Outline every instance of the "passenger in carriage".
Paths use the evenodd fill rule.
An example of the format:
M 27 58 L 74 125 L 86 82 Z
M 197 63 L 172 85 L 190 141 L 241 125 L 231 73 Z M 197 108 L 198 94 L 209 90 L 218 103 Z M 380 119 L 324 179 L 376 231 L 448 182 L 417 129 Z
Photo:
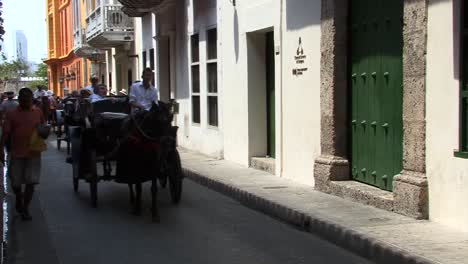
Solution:
M 133 111 L 143 110 L 145 111 L 149 111 L 154 103 L 158 106 L 158 92 L 156 88 L 151 84 L 153 77 L 153 71 L 149 68 L 145 68 L 142 74 L 143 81 L 135 83 L 130 87 L 129 100 Z
M 91 102 L 92 103 L 104 100 L 110 100 L 114 102 L 115 101 L 114 98 L 110 97 L 106 97 L 107 93 L 107 87 L 103 84 L 99 84 L 95 89 L 94 94 L 92 94 L 89 98 Z
M 98 85 L 99 80 L 96 74 L 92 74 L 90 78 L 90 83 L 92 83 L 88 86 L 83 89 L 85 89 L 89 91 L 91 95 L 92 94 L 96 92 L 93 91 L 96 90 L 96 89 Z

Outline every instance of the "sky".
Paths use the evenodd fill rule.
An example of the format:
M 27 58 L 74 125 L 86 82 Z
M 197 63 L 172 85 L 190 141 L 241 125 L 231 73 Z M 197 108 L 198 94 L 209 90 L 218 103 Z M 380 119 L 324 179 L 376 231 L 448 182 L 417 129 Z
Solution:
M 46 17 L 45 10 L 46 0 L 3 0 L 3 9 L 4 27 L 6 32 L 4 38 L 5 39 L 4 46 L 9 60 L 16 56 L 14 38 L 15 30 L 23 30 L 26 36 L 28 44 L 28 60 L 39 63 L 47 56 L 47 48 Z

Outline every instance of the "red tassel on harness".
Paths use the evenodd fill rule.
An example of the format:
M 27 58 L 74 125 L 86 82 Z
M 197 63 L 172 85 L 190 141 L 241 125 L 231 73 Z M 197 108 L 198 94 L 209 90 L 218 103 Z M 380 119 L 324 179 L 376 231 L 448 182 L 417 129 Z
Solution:
M 144 140 L 141 136 L 138 131 L 134 131 L 133 135 L 129 138 L 129 147 L 133 149 L 134 150 L 147 152 L 159 150 L 160 146 L 160 142 Z M 138 135 L 134 134 L 138 133 Z

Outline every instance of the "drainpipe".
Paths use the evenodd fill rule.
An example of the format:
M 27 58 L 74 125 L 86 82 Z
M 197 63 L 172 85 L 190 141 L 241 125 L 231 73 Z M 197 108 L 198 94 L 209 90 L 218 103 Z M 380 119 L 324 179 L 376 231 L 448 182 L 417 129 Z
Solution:
M 280 24 L 279 28 L 280 48 L 280 86 L 279 84 L 280 92 L 280 103 L 279 101 L 280 107 L 280 114 L 281 118 L 280 125 L 280 133 L 281 137 L 279 138 L 280 142 L 281 150 L 280 157 L 280 177 L 283 177 L 284 154 L 284 144 L 283 140 L 284 136 L 283 131 L 283 121 L 284 117 L 283 112 L 284 114 L 283 107 L 283 16 L 284 2 L 287 0 L 281 0 L 280 3 Z

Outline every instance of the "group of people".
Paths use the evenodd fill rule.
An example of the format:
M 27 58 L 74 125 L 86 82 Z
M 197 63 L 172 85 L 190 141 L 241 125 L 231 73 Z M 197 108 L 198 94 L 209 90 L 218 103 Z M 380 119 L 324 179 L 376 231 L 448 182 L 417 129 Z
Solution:
M 134 110 L 144 110 L 149 111 L 153 103 L 158 104 L 158 93 L 156 88 L 151 84 L 153 77 L 153 71 L 149 68 L 145 68 L 142 74 L 142 81 L 138 81 L 133 84 L 129 89 L 129 101 L 131 105 Z M 105 84 L 99 84 L 97 76 L 91 76 L 90 81 L 91 84 L 85 88 L 81 89 L 79 93 L 74 91 L 75 92 L 74 97 L 79 97 L 89 98 L 90 102 L 92 103 L 104 100 L 112 100 L 112 97 L 107 97 L 108 90 Z
M 41 168 L 41 152 L 33 151 L 31 145 L 31 141 L 40 125 L 47 123 L 47 118 L 59 104 L 55 98 L 41 87 L 34 91 L 26 87 L 19 90 L 17 102 L 15 99 L 15 94 L 11 92 L 6 93 L 6 98 L 0 105 L 0 124 L 2 128 L 0 143 L 0 159 L 7 167 L 7 175 L 11 183 L 15 196 L 15 208 L 23 220 L 27 221 L 32 219 L 29 209 L 32 200 L 35 187 L 40 182 Z M 151 83 L 153 76 L 153 72 L 149 67 L 143 70 L 142 81 L 134 83 L 130 88 L 129 95 L 129 102 L 133 110 L 144 110 L 149 111 L 153 104 L 158 104 L 158 91 Z M 103 100 L 112 100 L 111 97 L 107 97 L 107 87 L 103 84 L 99 84 L 95 75 L 90 78 L 91 84 L 85 88 L 78 91 L 73 91 L 70 97 L 80 97 L 89 98 L 91 103 Z M 45 101 L 45 98 L 53 98 L 50 100 Z

